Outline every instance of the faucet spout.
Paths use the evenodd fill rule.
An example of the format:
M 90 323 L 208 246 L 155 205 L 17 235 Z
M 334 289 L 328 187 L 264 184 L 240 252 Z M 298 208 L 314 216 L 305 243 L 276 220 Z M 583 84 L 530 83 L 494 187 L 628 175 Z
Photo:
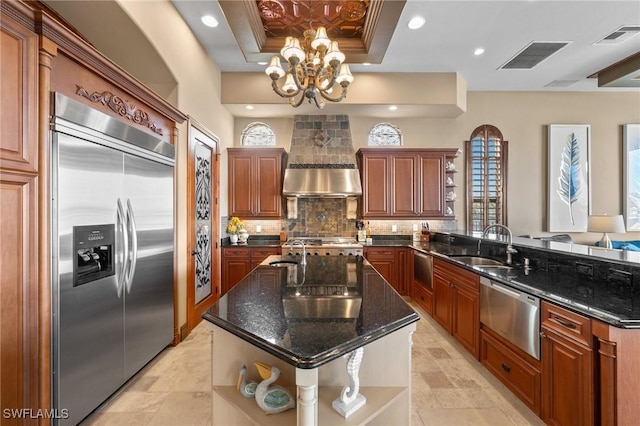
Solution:
M 306 255 L 306 247 L 303 240 L 298 239 L 294 240 L 289 243 L 290 246 L 293 250 L 294 245 L 300 245 L 302 248 L 302 258 L 300 263 L 301 265 L 305 265 L 307 264 Z
M 494 227 L 503 229 L 508 232 L 508 242 L 506 250 L 507 256 L 507 260 L 506 262 L 509 266 L 512 262 L 512 254 L 517 253 L 517 251 L 512 245 L 513 235 L 511 230 L 506 226 L 501 224 L 495 223 L 497 224 L 490 224 L 484 229 L 482 234 L 482 238 L 485 238 L 488 234 L 489 229 L 494 228 Z

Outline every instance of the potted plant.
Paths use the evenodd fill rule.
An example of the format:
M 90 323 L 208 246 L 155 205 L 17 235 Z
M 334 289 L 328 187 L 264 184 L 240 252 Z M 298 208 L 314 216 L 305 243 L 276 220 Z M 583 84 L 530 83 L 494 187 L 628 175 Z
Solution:
M 231 244 L 238 244 L 238 235 L 240 231 L 244 229 L 244 225 L 242 221 L 236 216 L 232 216 L 229 220 L 227 227 L 227 232 L 229 236 Z

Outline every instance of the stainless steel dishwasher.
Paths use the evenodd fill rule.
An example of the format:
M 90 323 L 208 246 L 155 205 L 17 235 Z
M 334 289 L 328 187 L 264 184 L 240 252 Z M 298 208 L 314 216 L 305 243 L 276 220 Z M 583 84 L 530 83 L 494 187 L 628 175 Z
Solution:
M 414 282 L 422 286 L 427 288 L 432 289 L 433 264 L 433 259 L 431 255 L 428 255 L 415 250 L 414 251 Z
M 509 287 L 484 277 L 480 277 L 480 322 L 512 343 L 537 359 L 540 360 L 540 299 L 536 297 Z

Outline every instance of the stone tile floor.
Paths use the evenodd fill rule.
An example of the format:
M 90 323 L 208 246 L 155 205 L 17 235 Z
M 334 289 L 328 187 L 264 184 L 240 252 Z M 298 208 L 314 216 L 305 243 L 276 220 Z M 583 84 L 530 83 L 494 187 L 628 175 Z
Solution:
M 413 337 L 412 426 L 449 426 L 478 425 L 505 426 L 544 425 L 542 421 L 536 416 L 475 360 L 450 336 L 445 333 L 421 308 L 413 305 L 421 317 Z M 83 426 L 115 425 L 119 426 L 134 425 L 175 425 L 182 426 L 193 425 L 222 426 L 211 424 L 210 381 L 210 359 L 209 336 L 206 322 L 202 321 L 183 342 L 176 347 L 166 349 L 83 422 Z

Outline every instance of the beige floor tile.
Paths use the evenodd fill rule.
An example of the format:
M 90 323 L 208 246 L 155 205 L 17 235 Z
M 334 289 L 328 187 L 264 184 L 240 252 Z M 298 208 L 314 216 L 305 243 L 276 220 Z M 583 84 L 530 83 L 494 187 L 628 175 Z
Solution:
M 81 426 L 142 426 L 149 425 L 154 413 L 144 412 L 101 412 L 87 418 L 84 422 L 80 423 Z
M 420 309 L 416 308 L 422 317 L 413 336 L 412 358 L 412 426 L 467 426 L 516 426 L 543 425 L 542 421 L 529 410 L 446 332 Z M 167 348 L 82 424 L 90 426 L 114 425 L 159 426 L 213 426 L 211 412 L 210 333 L 206 322 L 201 322 L 185 340 L 176 347 Z

